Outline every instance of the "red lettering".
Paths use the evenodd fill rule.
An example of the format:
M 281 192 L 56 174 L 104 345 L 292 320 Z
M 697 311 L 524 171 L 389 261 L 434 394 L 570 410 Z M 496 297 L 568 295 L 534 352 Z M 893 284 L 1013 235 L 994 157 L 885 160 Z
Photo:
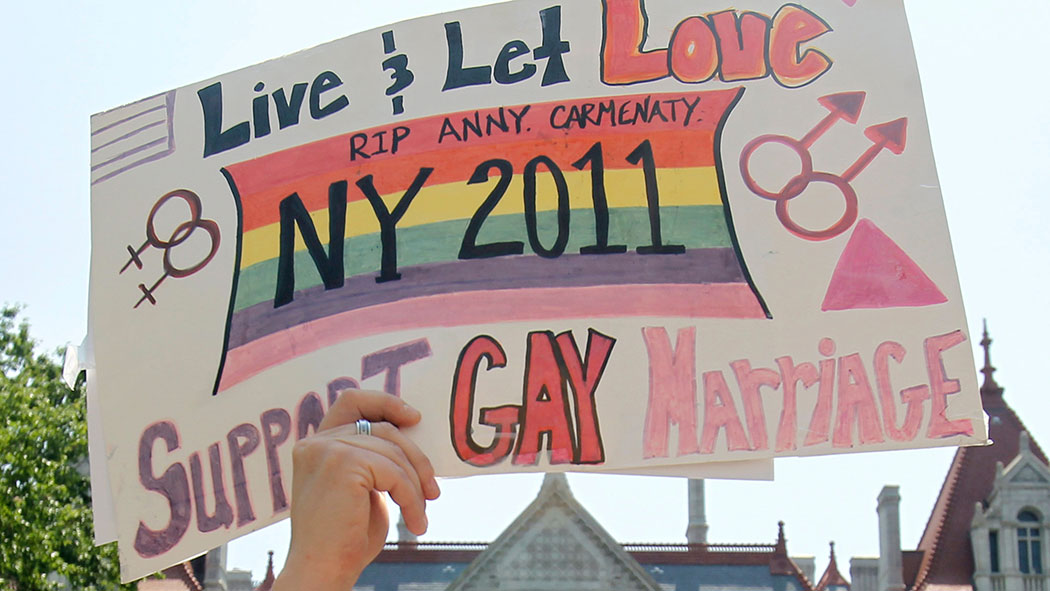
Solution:
M 820 371 L 818 396 L 804 442 L 805 446 L 817 445 L 826 442 L 829 437 L 835 380 L 835 369 L 836 363 L 834 359 L 820 360 Z
M 806 85 L 821 76 L 831 68 L 832 62 L 825 54 L 815 49 L 801 50 L 801 44 L 815 39 L 832 30 L 829 25 L 813 13 L 800 6 L 788 4 L 782 7 L 774 16 L 770 41 L 769 60 L 775 81 L 786 87 L 794 88 Z
M 730 391 L 721 371 L 713 371 L 703 373 L 704 399 L 705 406 L 701 453 L 710 454 L 714 452 L 720 429 L 725 428 L 728 451 L 734 451 L 751 449 Z
M 967 419 L 951 420 L 947 419 L 947 396 L 961 392 L 959 380 L 948 378 L 942 358 L 943 352 L 965 341 L 966 337 L 960 330 L 945 334 L 928 338 L 924 343 L 927 370 L 930 382 L 931 404 L 931 418 L 927 433 L 928 438 L 944 438 L 959 435 L 973 436 L 974 432 L 971 420 Z
M 772 18 L 756 12 L 728 10 L 703 17 L 691 16 L 679 22 L 665 48 L 646 50 L 648 19 L 642 0 L 603 0 L 603 34 L 601 54 L 601 80 L 608 85 L 622 85 L 659 80 L 671 76 L 685 83 L 701 83 L 712 79 L 716 73 L 726 82 L 760 79 L 772 75 L 778 84 L 790 88 L 800 87 L 817 79 L 831 68 L 832 62 L 827 55 L 816 49 L 801 47 L 832 30 L 827 23 L 805 8 L 792 4 L 784 5 Z
M 597 411 L 594 401 L 597 386 L 608 363 L 615 340 L 594 330 L 589 329 L 585 360 L 581 359 L 580 353 L 571 332 L 560 333 L 556 339 L 566 375 L 574 395 L 578 441 L 578 454 L 573 463 L 586 464 L 596 464 L 604 462 L 605 456 L 598 422 Z
M 815 366 L 811 363 L 806 362 L 796 366 L 789 355 L 776 360 L 781 373 L 782 382 L 784 387 L 782 410 L 777 433 L 776 448 L 777 453 L 797 449 L 797 385 L 800 380 L 805 388 L 810 388 L 818 381 L 820 376 Z
M 875 353 L 874 362 L 877 388 L 879 393 L 883 418 L 887 434 L 895 441 L 912 441 L 916 436 L 923 414 L 923 402 L 929 398 L 929 388 L 925 386 L 918 386 L 901 391 L 901 399 L 908 404 L 903 425 L 898 429 L 897 424 L 896 402 L 894 398 L 889 369 L 889 358 L 901 364 L 906 354 L 904 347 L 896 342 L 889 341 L 880 344 Z
M 669 75 L 666 49 L 645 52 L 642 48 L 646 38 L 647 18 L 641 0 L 603 0 L 604 31 L 601 52 L 602 59 L 601 74 L 603 82 L 613 85 L 630 84 L 661 79 Z
M 700 83 L 712 79 L 719 69 L 719 54 L 715 33 L 708 21 L 700 17 L 692 17 L 679 22 L 672 35 L 670 45 L 670 56 L 671 72 L 678 81 L 689 83 Z
M 645 458 L 667 457 L 670 425 L 675 424 L 678 429 L 678 456 L 697 453 L 700 449 L 697 442 L 696 389 L 696 327 L 681 328 L 677 334 L 675 348 L 672 352 L 669 336 L 664 327 L 646 327 L 642 331 L 649 358 L 649 394 L 643 439 L 643 454 Z
M 776 390 L 781 385 L 781 378 L 778 373 L 770 369 L 764 368 L 752 369 L 749 360 L 739 360 L 730 363 L 740 388 L 748 430 L 751 436 L 753 450 L 765 450 L 769 448 L 765 414 L 760 389 L 765 386 Z
M 738 16 L 735 11 L 730 10 L 714 14 L 709 17 L 714 27 L 718 40 L 718 45 L 721 57 L 720 76 L 722 80 L 727 82 L 762 78 L 768 75 L 765 53 L 771 25 L 768 18 L 753 12 L 746 12 Z
M 510 454 L 515 438 L 515 428 L 519 421 L 520 407 L 513 405 L 480 409 L 479 423 L 496 428 L 492 442 L 488 447 L 481 447 L 472 437 L 473 429 L 471 425 L 477 376 L 482 360 L 487 360 L 487 370 L 505 367 L 507 361 L 505 352 L 496 340 L 486 335 L 474 338 L 462 351 L 457 364 L 451 398 L 450 426 L 453 448 L 460 459 L 476 466 L 491 466 L 503 460 Z
M 544 331 L 529 333 L 526 358 L 525 381 L 522 402 L 522 425 L 513 460 L 514 465 L 536 465 L 544 434 L 546 434 L 546 447 L 550 452 L 550 464 L 571 463 L 576 454 L 571 412 L 565 381 L 555 349 L 556 345 L 554 334 Z
M 884 441 L 880 426 L 872 389 L 862 361 L 858 353 L 839 358 L 838 400 L 836 425 L 832 441 L 834 447 L 853 447 L 852 427 L 854 422 L 859 422 L 859 441 L 864 444 L 880 443 Z

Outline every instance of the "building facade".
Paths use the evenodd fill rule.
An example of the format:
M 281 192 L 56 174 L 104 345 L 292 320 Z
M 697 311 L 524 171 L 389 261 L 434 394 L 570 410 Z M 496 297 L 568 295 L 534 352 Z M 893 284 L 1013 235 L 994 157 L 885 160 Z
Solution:
M 854 559 L 851 563 L 852 590 L 858 591 L 1045 591 L 1049 588 L 1047 568 L 1050 552 L 1045 541 L 1050 534 L 1050 473 L 1046 456 L 1006 401 L 1003 388 L 996 383 L 990 352 L 991 340 L 986 329 L 982 343 L 985 355 L 981 393 L 983 407 L 989 418 L 989 435 L 993 445 L 961 448 L 956 452 L 917 548 L 903 551 L 900 544 L 898 507 L 899 499 L 895 487 L 885 487 L 879 497 L 880 555 L 877 559 Z

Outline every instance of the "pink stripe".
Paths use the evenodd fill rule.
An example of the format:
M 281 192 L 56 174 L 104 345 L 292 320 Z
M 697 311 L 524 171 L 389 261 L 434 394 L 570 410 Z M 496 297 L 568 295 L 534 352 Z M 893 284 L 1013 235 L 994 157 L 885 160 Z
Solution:
M 349 340 L 384 333 L 411 329 L 573 318 L 606 318 L 652 316 L 699 318 L 765 318 L 765 314 L 748 285 L 743 283 L 692 285 L 632 285 L 460 292 L 405 300 L 341 313 L 301 324 L 256 340 L 228 352 L 218 391 L 223 391 L 272 367 L 309 353 Z

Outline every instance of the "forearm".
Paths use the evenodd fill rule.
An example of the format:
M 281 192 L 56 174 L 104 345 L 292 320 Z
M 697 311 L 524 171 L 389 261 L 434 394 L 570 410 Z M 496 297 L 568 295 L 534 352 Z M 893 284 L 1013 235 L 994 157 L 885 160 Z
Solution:
M 348 569 L 326 570 L 319 565 L 315 568 L 306 562 L 298 564 L 287 564 L 275 581 L 271 591 L 350 591 L 353 587 L 361 572 Z

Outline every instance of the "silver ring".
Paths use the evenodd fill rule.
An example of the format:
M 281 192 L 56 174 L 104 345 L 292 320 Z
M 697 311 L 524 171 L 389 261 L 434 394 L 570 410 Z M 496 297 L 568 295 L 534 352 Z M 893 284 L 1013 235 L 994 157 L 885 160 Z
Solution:
M 372 425 L 371 422 L 365 419 L 360 419 L 355 422 L 355 426 L 357 430 L 357 434 L 366 435 L 371 435 L 371 429 Z

